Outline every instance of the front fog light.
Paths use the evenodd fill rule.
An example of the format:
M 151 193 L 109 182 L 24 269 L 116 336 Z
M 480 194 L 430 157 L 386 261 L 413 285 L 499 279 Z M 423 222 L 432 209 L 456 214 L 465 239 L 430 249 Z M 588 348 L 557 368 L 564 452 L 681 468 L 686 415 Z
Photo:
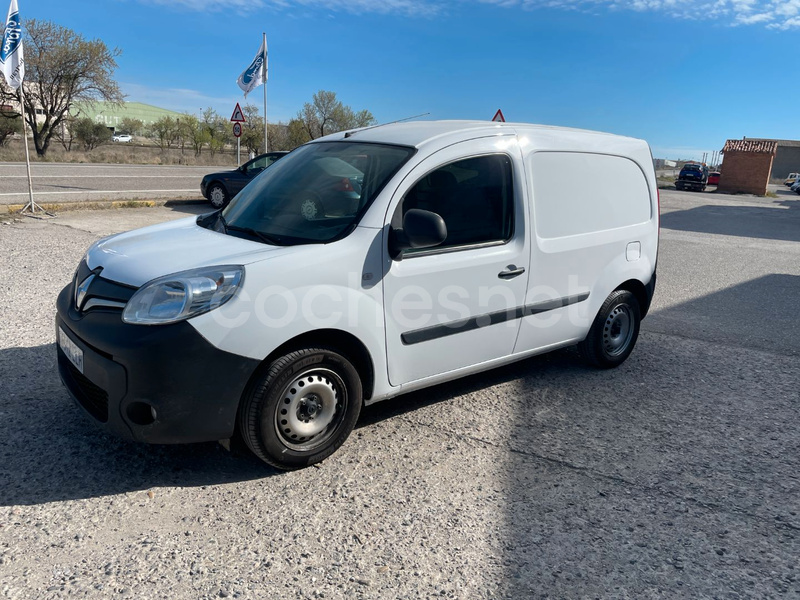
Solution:
M 178 273 L 153 280 L 140 288 L 129 300 L 123 312 L 122 318 L 125 323 L 149 325 L 172 323 L 190 318 L 217 308 L 232 298 L 244 278 L 244 267 L 235 266 L 207 267 Z

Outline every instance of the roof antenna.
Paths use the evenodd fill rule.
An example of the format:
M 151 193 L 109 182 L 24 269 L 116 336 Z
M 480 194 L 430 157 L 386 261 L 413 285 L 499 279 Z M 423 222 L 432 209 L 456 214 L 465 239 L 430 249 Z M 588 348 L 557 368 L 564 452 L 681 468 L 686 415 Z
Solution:
M 351 131 L 345 132 L 344 138 L 346 139 L 357 133 L 369 130 L 386 125 L 394 124 L 425 116 L 430 115 L 430 112 L 424 113 L 409 117 L 386 123 L 379 124 Z

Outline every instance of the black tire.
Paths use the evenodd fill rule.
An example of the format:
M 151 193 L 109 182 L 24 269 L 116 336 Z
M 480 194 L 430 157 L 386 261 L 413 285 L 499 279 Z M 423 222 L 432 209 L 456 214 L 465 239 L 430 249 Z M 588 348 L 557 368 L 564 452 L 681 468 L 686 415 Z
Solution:
M 230 200 L 229 194 L 224 186 L 218 183 L 213 183 L 208 190 L 208 198 L 212 206 L 217 209 L 227 206 Z
M 283 470 L 293 470 L 316 464 L 329 456 L 341 446 L 352 431 L 360 413 L 363 397 L 361 381 L 357 371 L 348 359 L 333 349 L 321 348 L 305 348 L 284 355 L 273 362 L 266 368 L 245 393 L 239 415 L 239 430 L 243 440 L 253 453 L 266 463 Z
M 583 357 L 589 364 L 601 368 L 613 368 L 618 366 L 626 360 L 632 351 L 638 338 L 640 328 L 641 316 L 640 306 L 634 294 L 626 290 L 615 290 L 605 301 L 599 311 L 585 340 L 579 344 L 579 349 Z

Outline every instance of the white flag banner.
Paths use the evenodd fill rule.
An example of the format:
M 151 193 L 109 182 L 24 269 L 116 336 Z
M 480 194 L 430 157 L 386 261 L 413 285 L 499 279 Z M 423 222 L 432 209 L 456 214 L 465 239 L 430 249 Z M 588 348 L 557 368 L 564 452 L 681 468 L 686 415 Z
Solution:
M 245 96 L 255 88 L 265 83 L 267 78 L 266 75 L 268 71 L 268 52 L 266 42 L 266 38 L 264 38 L 257 54 L 251 63 L 239 77 L 237 81 L 238 86 L 243 90 Z
M 24 65 L 21 22 L 19 16 L 17 0 L 11 0 L 5 27 L 0 48 L 0 67 L 9 86 L 15 90 L 19 88 L 24 78 Z

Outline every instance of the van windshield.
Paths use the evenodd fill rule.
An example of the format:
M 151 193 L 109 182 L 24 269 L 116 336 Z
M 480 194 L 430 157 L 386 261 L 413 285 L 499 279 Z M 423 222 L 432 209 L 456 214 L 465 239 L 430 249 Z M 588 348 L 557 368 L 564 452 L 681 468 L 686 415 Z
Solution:
M 287 245 L 329 242 L 348 234 L 387 182 L 414 153 L 415 148 L 359 142 L 320 142 L 306 145 L 292 152 L 265 170 L 243 189 L 221 213 L 224 226 L 230 235 L 243 235 L 275 245 Z

